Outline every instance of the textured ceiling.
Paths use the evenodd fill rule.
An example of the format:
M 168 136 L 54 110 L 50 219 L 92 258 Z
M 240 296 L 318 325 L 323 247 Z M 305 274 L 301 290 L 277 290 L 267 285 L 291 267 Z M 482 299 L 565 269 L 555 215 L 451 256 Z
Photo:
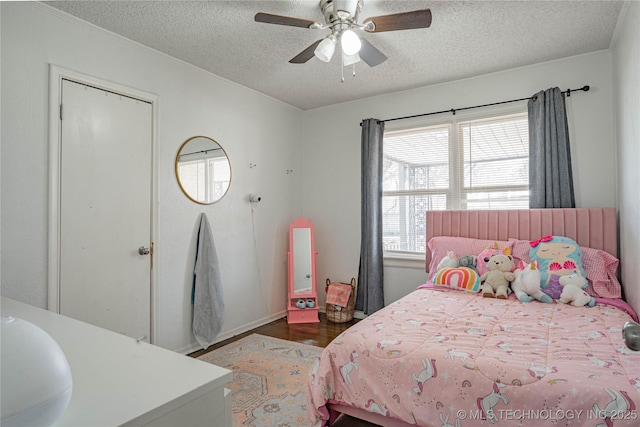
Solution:
M 101 27 L 209 71 L 224 78 L 268 95 L 305 110 L 367 97 L 450 81 L 609 48 L 623 3 L 619 1 L 387 1 L 365 0 L 359 21 L 367 17 L 430 8 L 433 16 L 431 28 L 362 35 L 390 59 L 373 69 L 361 62 L 356 65 L 356 77 L 352 77 L 352 67 L 344 68 L 345 82 L 341 83 L 341 68 L 338 54 L 328 64 L 314 58 L 304 64 L 289 64 L 289 60 L 315 41 L 329 34 L 329 30 L 315 30 L 254 22 L 256 11 L 322 21 L 318 0 L 267 1 L 58 1 L 45 3 Z

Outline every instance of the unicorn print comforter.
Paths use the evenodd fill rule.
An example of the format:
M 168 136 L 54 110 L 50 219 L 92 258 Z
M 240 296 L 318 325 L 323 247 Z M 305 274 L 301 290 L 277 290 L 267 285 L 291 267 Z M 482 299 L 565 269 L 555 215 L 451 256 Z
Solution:
M 453 426 L 458 427 L 484 425 L 513 426 L 531 425 L 542 426 L 640 426 L 640 354 L 625 347 L 621 332 L 623 325 L 632 317 L 621 309 L 600 303 L 593 308 L 535 302 L 522 303 L 515 299 L 493 299 L 454 290 L 421 288 L 354 325 L 339 336 L 325 349 L 308 376 L 308 411 L 314 425 L 322 425 L 329 417 L 328 403 L 334 403 L 377 413 L 389 418 L 421 426 Z

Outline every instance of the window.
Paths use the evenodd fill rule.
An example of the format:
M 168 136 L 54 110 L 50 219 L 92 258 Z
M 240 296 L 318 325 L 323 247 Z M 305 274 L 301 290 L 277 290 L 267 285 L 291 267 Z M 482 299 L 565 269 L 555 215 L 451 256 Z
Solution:
M 528 182 L 528 121 L 526 112 L 473 120 L 462 120 L 454 118 L 429 126 L 385 132 L 384 139 L 383 184 L 383 246 L 386 251 L 425 253 L 426 249 L 425 211 L 430 210 L 463 209 L 527 209 L 529 201 Z
M 215 201 L 221 198 L 225 193 L 229 185 L 230 169 L 229 162 L 225 156 L 214 157 L 210 155 L 205 154 L 200 156 L 190 155 L 194 159 L 179 162 L 178 170 L 180 181 L 188 194 L 193 195 L 195 199 L 207 203 Z

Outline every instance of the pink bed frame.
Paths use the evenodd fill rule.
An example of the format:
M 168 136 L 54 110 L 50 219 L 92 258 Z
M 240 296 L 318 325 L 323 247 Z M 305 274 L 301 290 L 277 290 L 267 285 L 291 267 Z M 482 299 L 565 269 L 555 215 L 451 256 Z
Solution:
M 426 211 L 426 242 L 436 236 L 450 236 L 505 241 L 511 238 L 525 240 L 532 240 L 548 235 L 559 235 L 571 238 L 581 246 L 604 250 L 617 258 L 618 249 L 616 212 L 614 208 L 576 208 L 572 209 L 552 209 L 461 211 Z M 430 262 L 430 252 L 426 253 L 426 269 Z
M 561 235 L 573 239 L 581 246 L 604 250 L 617 257 L 618 248 L 616 208 L 575 208 L 569 209 L 491 210 L 474 211 L 468 210 L 426 211 L 426 242 L 437 236 L 448 236 L 505 241 L 511 238 L 525 240 L 532 240 L 548 235 Z M 331 411 L 330 425 L 341 412 L 382 426 L 405 427 L 411 425 L 399 420 L 386 418 L 380 415 L 354 408 L 335 404 L 328 404 Z M 427 272 L 430 261 L 430 252 L 426 252 L 426 266 Z

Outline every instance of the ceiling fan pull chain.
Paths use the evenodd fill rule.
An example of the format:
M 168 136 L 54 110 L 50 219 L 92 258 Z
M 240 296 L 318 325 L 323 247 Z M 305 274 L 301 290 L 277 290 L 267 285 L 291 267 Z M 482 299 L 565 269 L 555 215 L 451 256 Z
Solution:
M 341 83 L 344 83 L 345 79 L 344 78 L 344 58 L 342 54 L 341 57 Z
M 353 69 L 352 76 L 355 77 L 356 75 L 356 67 L 355 63 L 352 65 Z

